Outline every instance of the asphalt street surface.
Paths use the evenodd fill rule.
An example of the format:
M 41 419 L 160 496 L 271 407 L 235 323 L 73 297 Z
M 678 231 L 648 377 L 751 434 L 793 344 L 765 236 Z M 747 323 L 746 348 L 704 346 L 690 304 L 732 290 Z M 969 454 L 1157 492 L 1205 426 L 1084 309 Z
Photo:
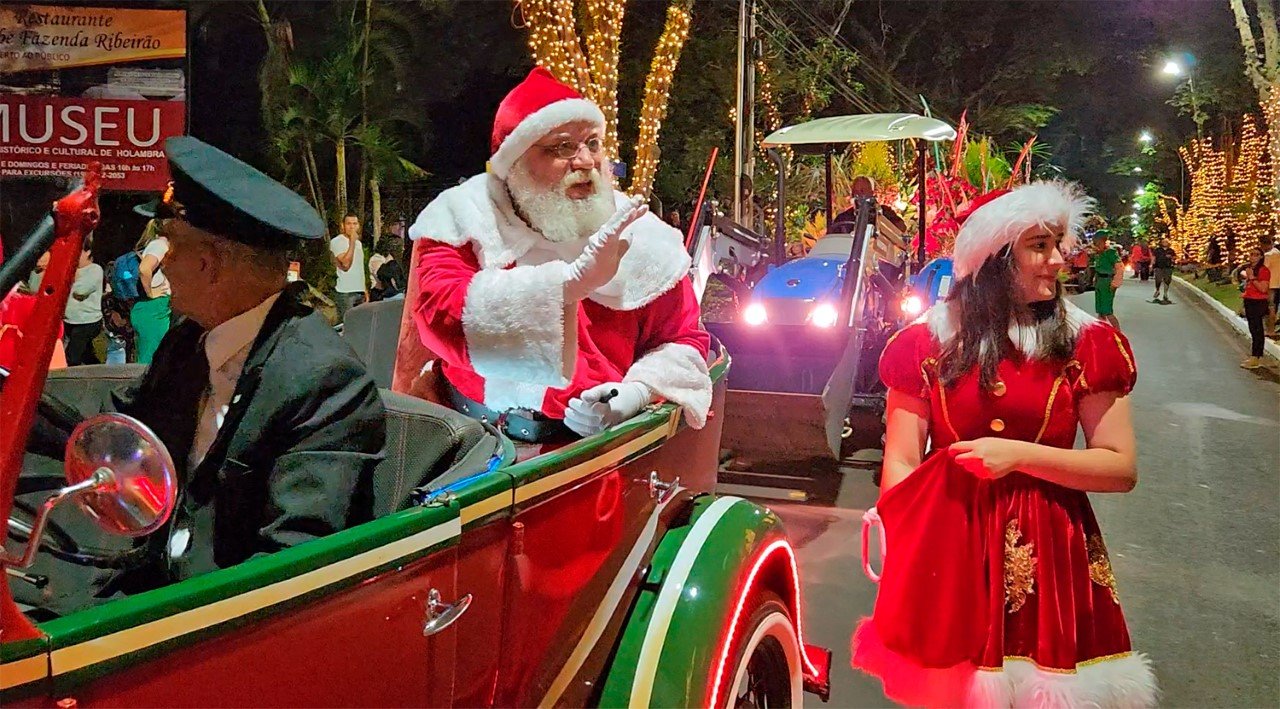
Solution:
M 1129 494 L 1091 496 L 1109 547 L 1134 647 L 1150 656 L 1160 683 L 1162 707 L 1280 707 L 1280 385 L 1275 370 L 1253 373 L 1239 368 L 1248 344 L 1203 306 L 1174 291 L 1172 305 L 1150 304 L 1151 287 L 1130 279 L 1117 293 L 1117 316 L 1136 353 L 1140 376 L 1133 400 L 1139 455 L 1139 485 Z M 876 681 L 850 668 L 849 637 L 857 619 L 872 612 L 876 587 L 862 574 L 859 553 L 861 514 L 878 496 L 867 471 L 845 469 L 835 506 L 766 502 L 781 514 L 797 547 L 804 585 L 806 640 L 834 650 L 831 707 L 889 706 Z M 1074 298 L 1081 307 L 1092 313 L 1092 294 Z

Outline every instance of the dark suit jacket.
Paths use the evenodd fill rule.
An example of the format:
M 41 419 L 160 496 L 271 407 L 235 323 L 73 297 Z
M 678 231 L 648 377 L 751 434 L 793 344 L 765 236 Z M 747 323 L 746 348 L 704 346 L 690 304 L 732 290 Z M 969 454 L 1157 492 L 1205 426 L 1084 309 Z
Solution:
M 180 322 L 166 334 L 141 382 L 116 398 L 116 409 L 148 424 L 165 443 L 179 471 L 179 504 L 171 524 L 150 539 L 162 568 L 151 568 L 144 585 L 175 580 L 239 563 L 258 553 L 269 553 L 367 521 L 372 517 L 372 472 L 384 456 L 386 414 L 374 382 L 352 350 L 321 316 L 300 302 L 297 284 L 285 290 L 272 308 L 251 348 L 220 430 L 202 462 L 192 471 L 186 465 L 198 417 L 199 400 L 207 383 L 208 364 L 202 344 L 203 329 L 191 321 Z M 191 533 L 190 551 L 175 560 L 167 553 L 168 537 L 183 527 Z M 168 578 L 156 579 L 151 575 L 159 570 Z

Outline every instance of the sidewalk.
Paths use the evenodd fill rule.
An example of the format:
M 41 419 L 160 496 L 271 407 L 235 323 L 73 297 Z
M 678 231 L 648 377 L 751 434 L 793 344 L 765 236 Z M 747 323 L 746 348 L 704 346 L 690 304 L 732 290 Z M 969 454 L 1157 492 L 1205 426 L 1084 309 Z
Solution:
M 1236 330 L 1247 342 L 1250 338 L 1247 323 L 1244 318 L 1234 313 L 1221 303 L 1185 280 L 1180 275 L 1174 275 L 1173 282 L 1181 297 L 1192 297 L 1206 304 Z M 1280 360 L 1280 344 L 1269 338 L 1264 342 L 1265 353 L 1271 357 Z

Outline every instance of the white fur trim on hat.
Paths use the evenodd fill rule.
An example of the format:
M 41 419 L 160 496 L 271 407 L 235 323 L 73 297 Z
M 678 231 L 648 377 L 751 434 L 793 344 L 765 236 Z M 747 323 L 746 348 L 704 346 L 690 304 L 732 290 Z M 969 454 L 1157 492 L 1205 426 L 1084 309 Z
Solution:
M 505 180 L 514 164 L 528 149 L 554 129 L 571 122 L 580 121 L 590 121 L 603 130 L 605 121 L 602 111 L 595 103 L 586 99 L 564 99 L 550 104 L 527 116 L 504 140 L 490 160 L 490 169 L 496 175 Z
M 1063 181 L 1048 181 L 1022 185 L 978 208 L 964 222 L 956 238 L 953 256 L 953 271 L 957 281 L 977 272 L 988 259 L 1016 241 L 1029 229 L 1036 227 L 1063 230 L 1063 240 L 1060 248 L 1065 251 L 1070 250 L 1087 215 L 1092 212 L 1095 202 L 1076 184 Z
M 683 407 L 686 422 L 695 429 L 700 429 L 705 425 L 712 398 L 712 385 L 706 360 L 696 348 L 685 344 L 668 342 L 645 354 L 630 367 L 623 381 L 643 383 L 659 396 Z

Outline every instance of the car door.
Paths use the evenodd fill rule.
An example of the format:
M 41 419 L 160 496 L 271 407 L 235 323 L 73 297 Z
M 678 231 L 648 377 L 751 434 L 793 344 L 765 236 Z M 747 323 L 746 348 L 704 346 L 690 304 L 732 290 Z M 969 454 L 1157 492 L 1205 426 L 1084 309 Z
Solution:
M 436 506 L 415 508 L 233 567 L 41 624 L 51 644 L 52 699 L 73 698 L 82 705 L 289 706 L 373 705 L 384 706 L 449 706 L 452 701 L 458 627 L 447 623 L 459 614 L 456 580 L 457 544 L 460 528 L 456 507 Z
M 639 572 L 659 534 L 658 516 L 671 497 L 662 482 L 652 486 L 650 476 L 657 472 L 648 456 L 658 450 L 674 429 L 670 411 L 645 417 L 601 435 L 509 468 L 515 483 L 512 534 L 502 632 L 500 674 L 494 703 L 501 706 L 586 702 L 592 690 L 582 669 L 600 658 L 596 649 L 607 646 L 617 618 L 635 589 Z

